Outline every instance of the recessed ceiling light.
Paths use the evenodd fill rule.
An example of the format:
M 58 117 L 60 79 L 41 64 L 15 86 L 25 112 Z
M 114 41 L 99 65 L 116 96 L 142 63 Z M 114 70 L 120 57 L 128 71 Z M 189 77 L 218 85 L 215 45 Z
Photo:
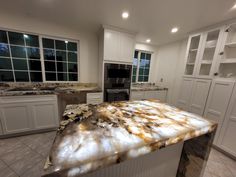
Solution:
M 129 17 L 129 13 L 128 12 L 124 12 L 123 11 L 122 16 L 123 19 L 127 19 Z
M 175 33 L 179 30 L 177 29 L 179 28 L 176 27 L 172 28 L 171 32 L 174 33 Z
M 66 45 L 68 42 L 69 41 L 65 41 Z
M 236 2 L 232 7 L 232 9 L 236 9 Z
M 151 39 L 146 39 L 146 42 L 149 43 L 151 42 Z

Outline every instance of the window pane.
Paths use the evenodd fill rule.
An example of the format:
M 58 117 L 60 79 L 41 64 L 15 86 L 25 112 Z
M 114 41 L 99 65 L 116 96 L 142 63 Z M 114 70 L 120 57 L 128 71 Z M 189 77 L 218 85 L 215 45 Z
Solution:
M 47 73 L 46 71 L 46 80 L 49 81 L 56 81 L 56 73 Z
M 134 58 L 133 61 L 133 66 L 137 66 L 138 64 L 138 59 Z
M 69 73 L 69 81 L 77 81 L 78 79 L 76 78 L 78 78 L 77 74 L 75 74 Z
M 59 62 L 57 62 L 57 71 L 60 72 L 67 72 L 67 63 Z
M 148 82 L 148 76 L 144 76 L 144 82 Z
M 143 76 L 139 76 L 138 79 L 139 82 L 143 82 L 143 78 L 145 78 Z
M 139 71 L 139 75 L 143 75 L 144 73 L 144 69 L 140 68 Z
M 34 82 L 42 82 L 42 73 L 40 72 L 30 72 L 31 81 Z
M 26 58 L 26 51 L 25 47 L 13 46 L 11 46 L 11 49 L 12 57 L 21 58 Z
M 77 62 L 77 53 L 73 52 L 68 52 L 68 61 L 71 62 Z
M 67 81 L 67 73 L 58 73 L 57 75 L 58 77 L 58 81 Z
M 40 59 L 40 52 L 38 48 L 27 48 L 27 52 L 28 58 L 33 59 Z
M 141 53 L 141 59 L 145 59 L 145 53 Z
M 71 72 L 77 72 L 77 64 L 72 63 L 68 63 L 68 71 Z
M 66 45 L 65 41 L 62 41 L 56 40 L 56 49 L 65 50 L 66 50 Z
M 29 81 L 29 79 L 28 72 L 15 71 L 15 75 L 16 81 L 23 81 L 21 82 L 25 81 Z
M 134 59 L 135 57 L 137 60 L 138 56 L 138 51 L 135 51 L 134 55 Z
M 137 71 L 137 68 L 133 68 L 133 75 L 136 75 Z
M 27 61 L 28 60 L 20 59 L 13 59 L 13 62 L 14 70 L 28 70 Z
M 43 44 L 43 48 L 50 48 L 54 49 L 54 40 L 50 39 L 44 38 L 42 40 Z
M 0 30 L 0 43 L 8 43 L 7 38 L 7 36 L 6 31 L 4 31 Z
M 54 50 L 44 49 L 44 60 L 55 60 L 55 51 Z
M 136 82 L 136 76 L 133 76 L 132 78 L 132 82 Z
M 39 40 L 38 36 L 34 35 L 25 34 L 24 37 L 25 35 L 26 46 L 39 47 Z
M 66 52 L 60 51 L 56 51 L 56 57 L 57 61 L 67 61 L 66 56 Z
M 146 59 L 149 60 L 151 59 L 151 54 L 146 53 L 148 54 L 146 54 Z
M 72 42 L 68 42 L 67 46 L 67 50 L 72 51 L 77 51 L 77 43 Z
M 149 75 L 149 69 L 145 69 L 144 71 L 144 75 Z
M 0 58 L 0 69 L 7 69 L 11 70 L 12 69 L 11 60 L 10 58 Z
M 41 71 L 41 62 L 39 61 L 31 60 L 27 61 L 29 62 L 29 69 L 32 70 L 37 71 Z
M 9 48 L 9 46 L 5 44 L 0 44 L 0 56 L 10 57 Z
M 24 45 L 24 38 L 22 33 L 10 32 L 8 32 L 10 44 L 23 45 Z
M 13 76 L 13 72 L 11 71 L 0 71 L 0 83 L 2 81 L 9 82 L 13 82 L 14 80 Z
M 55 62 L 44 61 L 46 62 L 44 62 L 45 66 L 45 71 L 56 71 L 55 66 Z
M 150 65 L 150 59 L 147 60 L 146 58 L 145 63 L 145 67 L 148 67 L 149 69 Z
M 145 63 L 145 59 L 141 59 L 140 62 L 140 67 L 145 67 L 146 61 Z

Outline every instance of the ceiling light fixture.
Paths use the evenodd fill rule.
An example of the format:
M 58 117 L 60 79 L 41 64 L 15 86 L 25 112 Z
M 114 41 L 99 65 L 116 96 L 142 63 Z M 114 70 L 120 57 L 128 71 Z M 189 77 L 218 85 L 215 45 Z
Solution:
M 65 41 L 66 45 L 68 42 L 69 41 Z
M 146 39 L 146 42 L 149 43 L 151 42 L 151 39 Z
M 232 7 L 231 9 L 236 9 L 236 2 Z
M 25 34 L 23 35 L 25 39 L 26 37 L 26 39 L 30 37 L 29 36 Z
M 122 16 L 123 19 L 127 19 L 129 17 L 129 13 L 128 12 L 124 12 L 123 11 Z
M 175 33 L 179 30 L 177 29 L 179 28 L 176 27 L 172 28 L 171 32 L 174 33 Z

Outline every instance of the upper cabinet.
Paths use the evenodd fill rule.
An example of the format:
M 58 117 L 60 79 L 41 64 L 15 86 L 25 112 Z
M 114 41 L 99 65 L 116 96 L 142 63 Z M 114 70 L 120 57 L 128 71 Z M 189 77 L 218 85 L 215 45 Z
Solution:
M 135 40 L 135 36 L 129 33 L 118 31 L 111 29 L 104 29 L 104 49 L 103 47 L 104 59 L 106 61 L 119 62 L 132 63 L 133 61 L 133 57 Z
M 219 56 L 221 44 L 221 39 L 223 35 L 224 31 L 224 28 L 219 28 L 191 36 L 190 35 L 189 39 L 187 51 L 187 59 L 185 70 L 185 76 L 191 76 L 199 78 L 209 78 L 213 76 L 215 71 L 215 66 L 217 62 L 217 60 Z
M 220 52 L 220 56 L 218 61 L 217 70 L 219 77 L 224 78 L 236 78 L 236 24 L 231 24 L 233 25 L 230 25 L 225 28 L 223 37 L 222 44 Z

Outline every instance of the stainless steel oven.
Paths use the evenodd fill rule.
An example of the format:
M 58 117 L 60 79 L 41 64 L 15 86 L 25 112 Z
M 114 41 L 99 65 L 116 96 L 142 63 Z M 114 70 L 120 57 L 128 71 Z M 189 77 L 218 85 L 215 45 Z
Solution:
M 116 101 L 129 100 L 130 94 L 131 77 L 132 69 L 132 65 L 121 64 L 105 63 L 104 68 L 104 100 L 110 102 L 112 101 Z

